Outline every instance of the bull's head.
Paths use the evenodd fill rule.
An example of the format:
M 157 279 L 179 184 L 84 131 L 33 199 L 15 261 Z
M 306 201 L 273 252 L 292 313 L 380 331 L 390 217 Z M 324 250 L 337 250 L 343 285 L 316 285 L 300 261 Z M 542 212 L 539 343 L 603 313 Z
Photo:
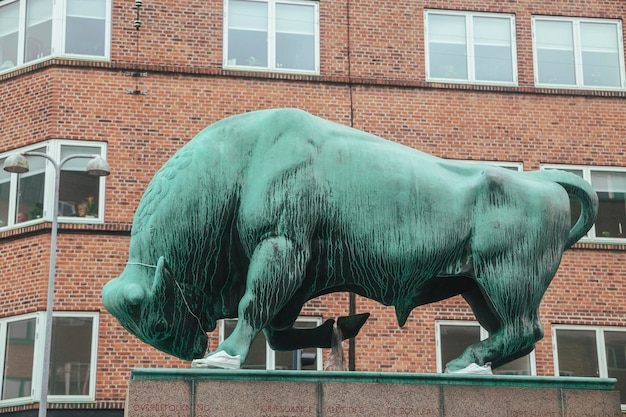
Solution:
M 207 333 L 215 329 L 215 321 L 200 316 L 206 308 L 204 295 L 200 289 L 187 287 L 176 281 L 164 258 L 160 257 L 156 266 L 147 265 L 142 263 L 130 262 L 119 277 L 110 281 L 104 286 L 102 297 L 106 309 L 115 316 L 124 327 L 143 341 L 165 352 L 185 360 L 190 360 L 201 357 L 206 353 L 208 339 Z

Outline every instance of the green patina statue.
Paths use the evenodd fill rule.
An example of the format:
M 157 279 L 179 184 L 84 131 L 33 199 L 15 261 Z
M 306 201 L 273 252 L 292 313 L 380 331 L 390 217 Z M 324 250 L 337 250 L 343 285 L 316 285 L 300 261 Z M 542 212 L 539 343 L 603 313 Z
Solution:
M 447 365 L 448 371 L 461 371 L 471 365 L 497 367 L 530 352 L 543 333 L 538 314 L 540 302 L 560 263 L 562 253 L 586 233 L 596 219 L 598 200 L 593 188 L 576 175 L 556 170 L 519 173 L 498 167 L 440 159 L 390 141 L 292 109 L 253 112 L 224 119 L 206 128 L 172 157 L 155 175 L 138 206 L 133 224 L 128 264 L 121 275 L 103 288 L 103 303 L 127 330 L 152 346 L 197 365 L 238 368 L 245 360 L 254 337 L 263 330 L 272 348 L 283 350 L 310 347 L 330 347 L 334 323 L 333 319 L 314 329 L 292 329 L 304 302 L 330 292 L 350 291 L 394 308 L 401 327 L 414 307 L 462 294 L 490 337 L 472 345 Z M 239 318 L 234 331 L 214 352 L 206 354 L 208 337 L 219 318 Z M 337 319 L 344 338 L 355 336 L 367 318 L 366 314 Z M 569 196 L 579 199 L 582 209 L 578 221 L 571 227 Z

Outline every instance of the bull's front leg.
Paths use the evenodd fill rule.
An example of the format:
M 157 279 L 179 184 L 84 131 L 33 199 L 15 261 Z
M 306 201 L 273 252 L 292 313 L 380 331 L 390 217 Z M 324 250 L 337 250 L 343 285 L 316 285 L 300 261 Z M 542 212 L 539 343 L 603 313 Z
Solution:
M 191 366 L 196 367 L 226 368 L 236 369 L 241 367 L 245 361 L 252 343 L 257 334 L 269 323 L 294 294 L 301 285 L 309 255 L 308 250 L 297 246 L 290 240 L 284 237 L 271 237 L 261 242 L 255 250 L 251 259 L 246 282 L 246 290 L 238 306 L 238 321 L 232 334 L 220 344 L 214 352 L 208 354 L 205 358 L 194 360 Z

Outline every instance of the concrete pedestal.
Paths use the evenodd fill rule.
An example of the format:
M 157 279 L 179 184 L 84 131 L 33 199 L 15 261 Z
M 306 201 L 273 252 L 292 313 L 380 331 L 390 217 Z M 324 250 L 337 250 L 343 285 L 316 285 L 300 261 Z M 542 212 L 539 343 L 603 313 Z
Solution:
M 388 417 L 405 416 L 472 417 L 621 417 L 619 393 L 613 390 L 615 379 L 499 376 L 479 376 L 434 374 L 292 371 L 207 370 L 199 369 L 134 369 L 131 376 L 125 413 L 126 417 Z

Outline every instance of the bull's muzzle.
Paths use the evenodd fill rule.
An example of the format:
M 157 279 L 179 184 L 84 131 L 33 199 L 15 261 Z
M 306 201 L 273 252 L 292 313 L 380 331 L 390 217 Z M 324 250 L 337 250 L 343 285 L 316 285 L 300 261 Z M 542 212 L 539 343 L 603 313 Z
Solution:
M 203 356 L 206 350 L 208 337 L 199 324 L 197 317 L 189 315 L 180 301 L 180 288 L 176 286 L 175 279 L 162 255 L 155 266 L 142 263 L 129 261 L 127 267 L 119 277 L 112 280 L 104 286 L 102 294 L 103 303 L 106 309 L 118 319 L 122 326 L 145 342 L 161 350 L 183 359 L 189 360 Z

